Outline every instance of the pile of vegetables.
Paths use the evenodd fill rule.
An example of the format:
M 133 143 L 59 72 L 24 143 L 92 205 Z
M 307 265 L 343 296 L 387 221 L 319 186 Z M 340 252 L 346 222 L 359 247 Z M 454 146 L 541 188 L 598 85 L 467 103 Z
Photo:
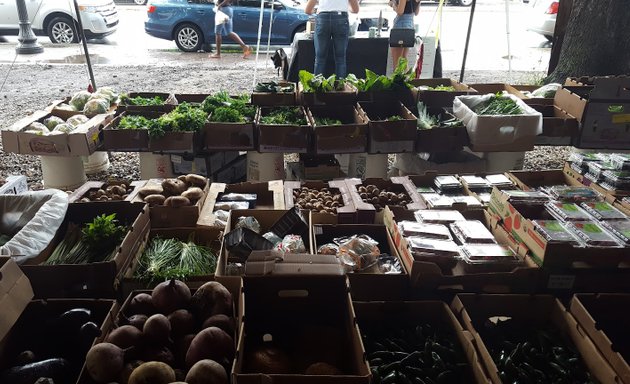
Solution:
M 510 319 L 505 321 L 499 321 L 491 327 L 487 327 L 481 335 L 498 369 L 501 380 L 505 383 L 550 383 L 569 384 L 578 383 L 583 384 L 596 382 L 587 370 L 577 351 L 563 340 L 556 330 L 527 327 Z
M 345 87 L 345 79 L 338 79 L 334 74 L 327 78 L 320 74 L 316 75 L 305 70 L 299 70 L 299 79 L 305 93 L 318 93 L 339 91 L 343 91 Z
M 140 115 L 126 115 L 122 117 L 118 123 L 117 129 L 146 129 L 151 138 L 159 138 L 164 136 L 168 132 L 197 132 L 201 131 L 205 124 L 207 118 L 207 114 L 203 109 L 184 102 L 180 104 L 172 111 L 161 116 L 156 119 L 149 119 Z
M 274 125 L 307 125 L 306 117 L 302 111 L 299 107 L 289 107 L 285 106 L 283 107 L 276 107 L 269 111 L 265 116 L 261 116 L 259 124 Z
M 468 364 L 461 348 L 453 334 L 429 324 L 420 324 L 412 327 L 387 328 L 364 334 L 363 338 L 372 375 L 372 383 L 379 384 L 420 383 L 468 383 L 473 381 L 468 372 Z
M 81 112 L 88 117 L 92 117 L 98 114 L 107 113 L 110 107 L 118 101 L 118 93 L 114 91 L 111 87 L 102 87 L 93 93 L 86 91 L 80 91 L 74 94 L 68 104 L 63 103 L 55 107 L 58 109 L 72 111 L 77 111 Z
M 145 384 L 169 384 L 177 381 L 189 384 L 228 384 L 228 378 L 235 352 L 234 336 L 235 324 L 233 316 L 233 305 L 231 293 L 218 282 L 206 282 L 193 294 L 183 282 L 174 279 L 158 284 L 151 293 L 140 293 L 134 296 L 123 309 L 119 317 L 118 327 L 108 333 L 103 342 L 92 347 L 86 355 L 86 368 L 89 375 L 96 383 Z
M 193 174 L 182 175 L 175 179 L 164 179 L 160 185 L 146 185 L 138 190 L 138 194 L 142 197 L 144 202 L 148 203 L 151 206 L 161 205 L 173 207 L 178 207 L 194 205 L 204 196 L 204 189 L 208 181 L 205 177 Z
M 440 117 L 434 116 L 429 113 L 427 107 L 424 103 L 420 102 L 418 104 L 418 109 L 417 126 L 418 130 L 427 130 L 440 127 L 444 128 L 449 127 L 458 127 L 463 125 L 462 121 L 454 117 L 446 119 L 440 119 Z
M 216 268 L 216 256 L 210 248 L 202 245 L 197 245 L 192 236 L 186 243 L 174 238 L 167 238 L 155 237 L 150 242 L 139 259 L 139 266 L 134 276 L 145 281 L 154 281 L 175 278 L 186 281 L 190 276 L 197 276 L 213 274 Z
M 524 113 L 521 107 L 516 104 L 516 102 L 509 97 L 503 95 L 499 94 L 494 95 L 487 101 L 479 105 L 474 108 L 474 112 L 480 115 L 519 115 Z
M 116 253 L 118 247 L 124 238 L 127 232 L 127 227 L 119 224 L 115 213 L 108 215 L 104 214 L 96 217 L 93 221 L 85 224 L 82 227 L 72 223 L 69 223 L 64 237 L 48 259 L 43 263 L 47 265 L 68 264 L 85 264 L 112 260 Z
M 291 93 L 295 91 L 293 83 L 283 83 L 281 84 L 276 81 L 271 81 L 269 82 L 261 82 L 256 85 L 253 92 L 268 93 Z
M 406 89 L 411 87 L 410 81 L 415 77 L 412 69 L 407 69 L 408 62 L 405 58 L 401 58 L 398 63 L 391 76 L 379 75 L 368 69 L 365 69 L 365 79 L 359 79 L 353 74 L 349 74 L 346 79 L 347 82 L 355 86 L 359 92 L 382 91 L 389 91 Z
M 87 192 L 79 201 L 80 202 L 107 201 L 117 201 L 124 200 L 128 198 L 133 189 L 128 182 L 116 182 L 112 181 L 105 185 L 101 188 L 97 189 L 93 189 Z
M 0 373 L 0 383 L 5 384 L 45 384 L 56 383 L 60 384 L 76 382 L 82 367 L 86 353 L 96 337 L 101 335 L 100 327 L 94 321 L 98 321 L 90 310 L 86 308 L 74 308 L 50 317 L 36 319 L 37 326 L 32 325 L 28 330 L 28 337 L 18 339 L 21 346 L 26 348 L 22 352 L 12 357 L 7 356 L 3 358 L 9 362 L 9 368 Z
M 126 105 L 143 106 L 151 106 L 164 105 L 165 100 L 162 96 L 147 97 L 137 96 L 132 98 L 125 94 L 120 95 L 120 104 Z
M 72 132 L 82 124 L 86 123 L 89 119 L 88 117 L 82 114 L 77 114 L 64 121 L 62 118 L 52 115 L 40 121 L 34 122 L 22 129 L 22 132 L 44 136 L 49 135 L 64 134 L 68 134 Z
M 214 122 L 227 122 L 248 123 L 253 121 L 257 109 L 249 103 L 249 95 L 245 94 L 237 97 L 231 97 L 226 91 L 221 91 L 213 95 L 208 96 L 203 102 L 201 107 L 205 112 L 209 114 L 209 121 Z
M 342 121 L 337 119 L 324 117 L 314 117 L 314 122 L 315 126 L 325 126 L 342 125 Z

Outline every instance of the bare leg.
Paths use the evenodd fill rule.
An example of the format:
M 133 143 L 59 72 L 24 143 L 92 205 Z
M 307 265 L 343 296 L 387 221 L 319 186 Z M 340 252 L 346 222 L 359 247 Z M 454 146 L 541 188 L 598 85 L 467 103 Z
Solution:
M 391 52 L 392 58 L 393 68 L 396 68 L 401 57 L 406 57 L 406 52 L 407 48 L 395 47 L 391 47 Z
M 232 31 L 229 35 L 231 39 L 239 44 L 243 50 L 243 57 L 245 58 L 251 54 L 251 48 L 245 44 L 242 40 L 239 35 Z
M 222 38 L 220 33 L 215 34 L 216 53 L 213 54 L 208 57 L 212 58 L 220 58 L 221 56 L 221 48 Z

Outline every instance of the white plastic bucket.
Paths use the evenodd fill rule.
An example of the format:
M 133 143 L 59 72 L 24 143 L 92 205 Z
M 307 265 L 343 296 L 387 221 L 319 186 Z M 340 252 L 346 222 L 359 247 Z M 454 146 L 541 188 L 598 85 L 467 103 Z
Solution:
M 349 177 L 365 179 L 366 178 L 387 178 L 388 162 L 388 154 L 376 154 L 358 153 L 356 154 L 350 154 L 347 174 Z
M 91 156 L 83 157 L 84 169 L 86 174 L 90 175 L 105 171 L 109 168 L 110 165 L 108 153 L 99 151 L 100 152 L 94 152 Z
M 260 153 L 256 151 L 249 151 L 247 154 L 247 180 L 250 181 L 261 182 L 273 180 L 284 179 L 285 175 L 284 158 L 284 153 Z
M 84 170 L 82 157 L 69 157 L 47 156 L 41 156 L 41 165 L 43 177 L 43 184 L 45 188 L 54 188 L 66 191 L 75 189 L 82 185 L 86 182 L 86 176 Z
M 140 166 L 140 175 L 143 180 L 154 178 L 167 178 L 175 176 L 172 169 L 171 156 L 169 155 L 159 155 L 148 152 L 139 152 Z
M 505 172 L 513 170 L 519 170 L 523 169 L 525 156 L 525 152 L 487 152 L 483 154 L 486 161 L 486 171 L 489 173 L 494 173 Z

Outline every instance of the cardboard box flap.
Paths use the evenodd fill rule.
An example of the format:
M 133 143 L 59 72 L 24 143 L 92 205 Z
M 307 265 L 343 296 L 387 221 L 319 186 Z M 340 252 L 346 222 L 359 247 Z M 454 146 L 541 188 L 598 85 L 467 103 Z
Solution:
M 0 257 L 0 314 L 0 341 L 5 337 L 15 323 L 34 295 L 30 282 L 12 258 L 8 257 Z
M 586 108 L 587 101 L 576 94 L 565 88 L 557 90 L 554 100 L 554 105 L 555 105 L 564 111 L 569 115 L 574 116 L 577 120 L 581 122 Z
M 630 78 L 625 76 L 621 76 L 619 77 L 599 77 L 594 79 L 594 86 L 595 86 L 590 95 L 590 100 L 597 100 L 604 99 L 609 100 L 630 101 Z
M 294 254 L 286 253 L 284 254 L 278 251 L 253 251 L 250 255 L 245 265 L 245 276 L 251 276 L 274 275 L 344 275 L 344 271 L 337 258 L 333 255 Z

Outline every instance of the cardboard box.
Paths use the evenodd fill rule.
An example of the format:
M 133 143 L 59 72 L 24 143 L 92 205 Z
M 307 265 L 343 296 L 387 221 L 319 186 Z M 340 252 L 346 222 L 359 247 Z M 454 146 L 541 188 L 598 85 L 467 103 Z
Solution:
M 226 152 L 219 152 L 209 153 L 204 156 L 199 156 L 195 157 L 189 156 L 171 155 L 171 162 L 173 166 L 173 172 L 176 174 L 188 174 L 192 173 L 208 177 L 222 169 L 227 164 L 231 162 L 238 157 L 239 153 L 238 151 Z
M 209 121 L 205 123 L 203 134 L 204 140 L 202 149 L 206 151 L 243 151 L 254 150 L 257 148 L 255 138 L 255 130 L 253 122 L 245 123 L 219 122 L 213 122 Z
M 520 115 L 478 115 L 473 109 L 485 96 L 458 96 L 453 103 L 453 114 L 458 118 L 463 121 L 467 128 L 472 150 L 476 152 L 512 152 L 527 151 L 533 149 L 537 134 L 542 133 L 542 115 L 538 112 L 513 95 L 507 95 L 524 111 Z
M 388 103 L 394 100 L 399 101 L 409 109 L 414 110 L 417 108 L 417 95 L 410 89 L 406 87 L 403 88 L 399 87 L 392 90 L 373 90 L 365 92 L 366 91 L 357 91 L 357 102 L 382 103 Z
M 400 154 L 396 156 L 394 167 L 398 169 L 400 176 L 407 175 L 422 175 L 429 172 L 440 174 L 477 173 L 486 172 L 487 168 L 486 160 L 476 155 L 466 151 L 460 151 L 456 152 L 430 153 L 429 159 L 425 160 L 417 154 Z
M 374 185 L 381 191 L 386 191 L 398 194 L 405 193 L 411 202 L 402 208 L 408 210 L 413 210 L 422 209 L 426 206 L 417 192 L 417 188 L 407 176 L 397 176 L 389 179 L 390 180 L 370 178 L 364 180 L 356 179 L 346 179 L 346 183 L 358 215 L 358 223 L 363 224 L 367 224 L 382 223 L 384 208 L 378 209 L 371 203 L 364 202 L 359 193 L 359 187 L 364 186 Z M 390 206 L 397 207 L 391 203 Z
M 112 117 L 110 114 L 100 114 L 93 117 L 86 122 L 77 126 L 71 133 L 40 135 L 24 132 L 24 129 L 34 122 L 41 122 L 51 116 L 56 116 L 66 120 L 62 113 L 46 111 L 36 111 L 35 113 L 18 121 L 6 129 L 2 130 L 3 151 L 20 154 L 52 156 L 90 156 L 101 144 L 100 131 L 108 124 Z
M 335 238 L 364 234 L 376 241 L 381 254 L 387 254 L 400 260 L 401 274 L 384 274 L 379 272 L 376 265 L 364 271 L 347 274 L 350 285 L 350 291 L 354 300 L 363 300 L 367 301 L 378 300 L 397 300 L 404 299 L 409 291 L 409 276 L 399 256 L 395 246 L 385 226 L 370 224 L 341 224 L 337 225 L 325 224 L 313 224 L 312 243 L 314 254 L 323 244 L 332 243 Z
M 630 191 L 626 190 L 617 190 L 609 189 L 599 184 L 592 181 L 572 168 L 568 162 L 566 162 L 562 170 L 565 178 L 568 184 L 572 185 L 576 184 L 579 185 L 583 185 L 591 188 L 603 195 L 607 201 L 614 205 L 618 205 L 622 206 L 622 209 L 627 209 L 624 205 L 624 203 L 619 200 L 626 196 L 630 195 Z
M 363 113 L 353 105 L 343 105 L 335 104 L 337 105 L 313 106 L 306 109 L 307 116 L 313 128 L 313 153 L 318 154 L 359 153 L 366 152 L 368 126 L 367 119 Z M 316 120 L 317 117 L 337 119 L 341 121 L 341 125 L 317 125 Z
M 325 105 L 352 105 L 356 103 L 357 97 L 356 88 L 347 82 L 344 83 L 343 90 L 339 91 L 323 92 L 305 92 L 302 83 L 298 81 L 298 95 L 297 95 L 299 104 L 306 106 Z
M 164 103 L 157 105 L 137 105 L 122 103 L 119 104 L 116 109 L 116 113 L 119 114 L 124 111 L 153 111 L 166 113 L 172 111 L 176 106 L 178 102 L 172 94 L 160 92 L 131 92 L 126 95 L 131 99 L 138 97 L 153 99 L 153 98 L 158 97 L 162 99 Z
M 524 95 L 523 100 L 526 104 L 533 106 L 535 105 L 540 106 L 545 106 L 554 105 L 554 98 L 537 97 L 533 97 L 528 94 L 535 91 L 542 87 L 539 85 L 512 85 L 512 87 Z
M 213 182 L 226 183 L 236 183 L 245 181 L 247 177 L 247 155 L 243 154 L 238 156 L 238 157 L 213 174 L 211 178 Z
M 26 176 L 20 175 L 9 175 L 5 180 L 4 184 L 0 186 L 0 194 L 13 194 L 18 195 L 27 192 L 28 188 Z
M 15 262 L 11 257 L 0 257 L 0 308 L 3 315 L 0 318 L 0 341 L 3 340 L 33 297 L 34 295 L 30 282 Z
M 200 215 L 201 210 L 209 191 L 209 181 L 203 189 L 204 195 L 193 205 L 178 207 L 173 207 L 161 205 L 152 206 L 149 209 L 151 220 L 151 228 L 158 228 L 189 227 L 195 227 Z M 164 179 L 149 179 L 144 186 L 148 187 L 154 185 L 161 185 Z M 133 200 L 134 203 L 144 203 L 142 196 L 136 195 Z
M 494 235 L 499 244 L 505 245 L 513 249 L 524 261 L 524 265 L 505 272 L 467 273 L 463 267 L 463 262 L 459 262 L 452 270 L 450 274 L 446 274 L 436 263 L 415 260 L 409 249 L 407 241 L 398 228 L 397 222 L 403 220 L 414 220 L 412 215 L 406 216 L 402 214 L 396 215 L 388 208 L 385 212 L 384 219 L 385 225 L 392 238 L 402 260 L 409 273 L 411 287 L 416 295 L 422 292 L 449 293 L 456 292 L 495 293 L 534 293 L 538 287 L 541 271 L 526 255 L 527 250 L 519 245 L 498 223 L 499 222 L 486 212 L 482 220 Z
M 132 291 L 152 289 L 162 281 L 156 278 L 152 281 L 144 280 L 134 276 L 139 267 L 140 260 L 146 248 L 153 238 L 158 237 L 165 239 L 175 238 L 183 242 L 187 242 L 192 239 L 194 243 L 209 248 L 218 259 L 221 246 L 222 232 L 220 228 L 212 227 L 207 227 L 203 228 L 152 228 L 146 237 L 137 240 L 141 242 L 137 254 L 133 257 L 120 281 L 120 296 L 123 300 L 129 296 Z M 179 279 L 183 281 L 191 288 L 198 288 L 206 282 L 210 281 L 214 281 L 214 273 L 211 274 L 192 276 L 185 280 Z
M 511 85 L 502 83 L 477 83 L 475 84 L 470 84 L 469 86 L 480 94 L 482 95 L 487 94 L 494 94 L 506 92 L 507 93 L 515 96 L 521 99 L 526 99 L 526 96 L 519 90 L 515 87 Z
M 575 319 L 558 300 L 552 296 L 542 295 L 505 295 L 461 294 L 456 296 L 451 305 L 452 310 L 457 316 L 464 328 L 472 334 L 479 354 L 490 379 L 493 384 L 502 384 L 497 368 L 480 333 L 487 325 L 488 319 L 496 316 L 509 317 L 516 324 L 525 327 L 539 327 L 545 330 L 551 325 L 565 341 L 573 345 L 577 350 L 588 370 L 597 381 L 604 383 L 617 383 L 619 379 L 590 339 L 581 332 Z
M 579 325 L 587 334 L 619 377 L 625 383 L 630 383 L 630 366 L 627 361 L 629 340 L 627 331 L 623 325 L 628 319 L 626 313 L 619 309 L 627 308 L 630 304 L 630 295 L 626 294 L 576 294 L 570 301 L 570 311 L 577 321 Z
M 197 222 L 197 227 L 216 227 L 216 217 L 214 214 L 216 202 L 221 194 L 226 193 L 257 194 L 256 209 L 268 209 L 281 210 L 285 209 L 284 193 L 282 180 L 276 180 L 274 181 L 253 183 L 249 182 L 234 184 L 212 183 Z
M 211 96 L 214 94 L 195 94 L 181 93 L 177 93 L 173 95 L 175 99 L 176 99 L 178 104 L 181 104 L 185 102 L 191 104 L 202 104 L 205 99 L 209 96 Z
M 463 353 L 468 364 L 467 371 L 466 383 L 488 383 L 489 379 L 483 370 L 480 358 L 474 347 L 472 335 L 463 329 L 448 305 L 440 301 L 367 302 L 360 302 L 354 301 L 353 305 L 359 327 L 363 335 L 372 330 L 378 335 L 384 326 L 388 329 L 399 327 L 415 328 L 419 324 L 428 324 L 451 334 L 453 340 L 459 347 Z
M 342 276 L 345 272 L 338 259 L 335 255 L 294 254 L 273 251 L 271 252 L 252 252 L 245 265 L 245 278 L 256 276 L 269 276 L 274 277 L 286 275 L 301 275 L 310 277 L 315 276 L 325 275 L 329 276 L 333 275 Z
M 260 119 L 271 112 L 274 108 L 267 108 L 263 107 L 258 109 L 255 124 L 257 128 L 258 140 L 258 152 L 306 153 L 309 151 L 311 138 L 311 127 L 307 120 L 307 125 L 283 124 L 263 124 Z M 301 113 L 306 117 L 306 113 L 303 107 L 295 107 L 300 109 Z
M 58 107 L 62 104 L 69 104 L 72 98 L 73 97 L 66 97 L 65 99 L 53 101 L 44 109 L 60 117 L 65 120 L 75 115 L 84 114 L 83 111 L 70 110 L 61 108 Z M 117 108 L 117 103 L 112 103 L 114 104 L 110 104 L 107 114 L 114 114 Z
M 324 188 L 328 188 L 332 190 L 331 192 L 341 194 L 342 202 L 342 206 L 337 208 L 337 215 L 333 214 L 311 211 L 311 217 L 319 223 L 334 223 L 347 224 L 356 223 L 357 217 L 355 208 L 348 187 L 343 180 L 333 180 L 328 182 L 316 181 L 299 182 L 295 181 L 288 181 L 284 183 L 284 194 L 285 208 L 288 209 L 295 207 L 294 191 L 304 187 L 312 189 L 320 190 Z
M 460 151 L 463 147 L 471 145 L 466 128 L 463 124 L 462 126 L 452 127 L 435 127 L 431 129 L 418 129 L 416 133 L 415 146 L 415 152 L 436 152 L 440 151 L 449 152 Z
M 295 105 L 297 102 L 297 88 L 296 83 L 292 82 L 282 81 L 277 81 L 278 85 L 282 87 L 292 87 L 292 92 L 279 92 L 275 93 L 271 92 L 258 92 L 256 91 L 252 92 L 251 99 L 252 104 L 260 106 L 290 105 Z
M 101 189 L 104 190 L 111 184 L 107 182 L 92 181 L 88 181 L 80 187 L 73 191 L 68 197 L 69 203 L 82 203 L 81 199 L 85 197 L 87 198 L 89 194 Z M 143 187 L 147 182 L 143 180 L 130 182 L 126 181 L 128 185 L 127 191 L 131 190 L 131 192 L 127 193 L 127 198 L 118 201 L 127 201 L 131 202 L 135 198 L 137 194 L 139 189 Z M 98 200 L 94 200 L 93 202 L 98 202 Z M 115 199 L 110 201 L 115 202 Z
M 456 96 L 475 94 L 479 93 L 476 90 L 467 85 L 452 79 L 446 78 L 435 78 L 433 79 L 415 79 L 410 82 L 413 87 L 412 92 L 415 96 L 415 102 L 412 110 L 416 107 L 415 103 L 420 102 L 424 103 L 428 107 L 444 108 L 445 107 L 451 108 L 453 105 L 453 101 Z M 429 90 L 420 90 L 419 87 L 426 87 L 435 88 L 442 86 L 452 86 L 456 91 L 444 91 L 428 89 Z
M 55 247 L 65 234 L 69 222 L 82 225 L 93 220 L 97 215 L 116 213 L 116 219 L 130 228 L 117 250 L 112 260 L 87 264 L 70 264 L 48 265 L 42 264 L 50 255 L 45 253 L 34 259 L 29 260 L 20 266 L 25 275 L 29 278 L 36 298 L 65 298 L 69 297 L 104 298 L 114 298 L 118 282 L 132 258 L 137 252 L 140 243 L 139 239 L 143 238 L 149 230 L 149 216 L 148 207 L 142 204 L 134 204 L 127 202 L 101 202 L 97 203 L 70 204 L 64 222 L 57 233 Z
M 313 161 L 309 161 L 309 159 L 302 158 L 299 163 L 299 179 L 302 180 L 329 181 L 341 177 L 341 167 L 338 160 L 332 155 L 326 155 L 331 157 L 322 163 L 318 160 Z
M 531 105 L 532 108 L 542 113 L 543 117 L 543 133 L 536 138 L 536 145 L 560 145 L 564 146 L 572 144 L 579 134 L 579 123 L 577 119 L 567 113 L 557 106 L 552 105 Z
M 563 171 L 559 169 L 552 170 L 526 171 L 512 171 L 506 174 L 507 177 L 515 183 L 518 188 L 524 191 L 532 191 L 544 186 L 564 185 L 575 186 L 583 186 L 580 182 Z
M 505 229 L 518 241 L 522 242 L 531 252 L 532 257 L 538 265 L 544 268 L 562 268 L 587 267 L 616 268 L 621 267 L 630 262 L 630 253 L 627 248 L 599 247 L 574 247 L 569 244 L 548 242 L 535 228 L 532 220 L 543 219 L 544 208 L 538 209 L 528 209 L 526 216 L 510 203 L 507 195 L 495 188 L 492 193 L 489 208 L 493 213 L 499 216 Z
M 79 308 L 90 310 L 90 320 L 102 331 L 112 327 L 112 320 L 118 310 L 118 305 L 114 300 L 92 299 L 49 299 L 47 300 L 33 300 L 26 306 L 0 345 L 0 372 L 15 365 L 16 357 L 25 350 L 29 350 L 35 353 L 36 361 L 65 357 L 69 362 L 69 368 L 65 383 L 76 383 L 84 366 L 85 355 L 97 337 L 89 340 L 87 333 L 81 338 L 75 333 L 82 324 L 69 329 L 55 325 L 54 321 L 58 319 L 60 315 L 69 310 Z M 72 347 L 72 351 L 67 350 Z M 66 355 L 70 352 L 71 356 Z
M 401 102 L 391 98 L 390 100 L 377 103 L 360 102 L 358 107 L 367 118 L 368 122 L 368 146 L 367 150 L 369 154 L 384 153 L 413 152 L 415 148 L 417 117 L 410 112 Z M 393 116 L 400 116 L 400 120 L 389 121 L 384 119 Z
M 419 197 L 421 205 L 416 209 L 430 209 L 427 202 L 421 193 L 417 192 L 417 188 L 436 188 L 435 181 L 436 176 L 444 175 L 431 171 L 421 175 L 413 175 L 407 176 L 411 181 L 416 190 L 416 192 Z M 459 211 L 463 213 L 467 212 L 469 216 L 472 215 L 476 215 L 475 219 L 483 220 L 483 215 L 482 210 L 484 206 L 470 206 L 464 202 L 452 203 L 451 209 Z M 465 181 L 459 179 L 463 186 L 461 195 L 467 195 L 472 196 L 480 200 L 477 195 L 477 194 L 467 189 Z M 476 175 L 486 177 L 486 173 L 473 173 Z M 470 173 L 462 173 L 459 175 L 470 175 Z M 470 212 L 472 211 L 477 211 L 477 214 Z
M 232 372 L 232 382 L 236 384 L 259 384 L 270 382 L 281 384 L 319 383 L 342 384 L 368 384 L 370 380 L 370 372 L 364 356 L 364 350 L 354 314 L 345 276 L 316 276 L 306 279 L 302 276 L 289 276 L 265 277 L 252 277 L 244 279 L 244 291 L 247 304 L 247 315 L 242 320 L 236 358 Z M 248 366 L 248 359 L 254 348 L 262 342 L 263 335 L 271 335 L 273 342 L 288 354 L 295 368 L 288 374 L 262 374 L 252 371 Z M 329 360 L 342 371 L 344 375 L 332 376 L 309 376 L 303 374 L 304 370 L 315 361 Z

